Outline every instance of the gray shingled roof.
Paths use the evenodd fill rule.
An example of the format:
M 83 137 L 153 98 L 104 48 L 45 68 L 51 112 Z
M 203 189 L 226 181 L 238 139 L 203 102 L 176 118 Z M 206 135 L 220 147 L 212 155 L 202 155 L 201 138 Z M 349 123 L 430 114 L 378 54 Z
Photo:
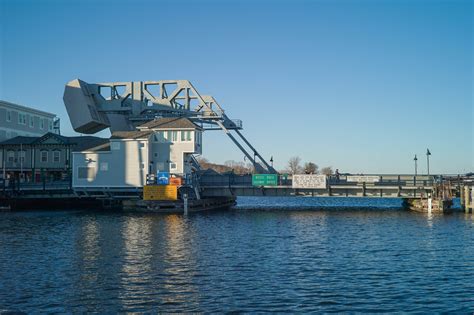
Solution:
M 20 136 L 16 136 L 16 137 L 0 142 L 0 145 L 21 145 L 19 144 L 27 145 L 31 144 L 35 141 L 41 137 L 36 137 Z
M 69 137 L 55 134 L 51 133 L 48 133 L 40 137 L 31 137 L 19 136 L 0 142 L 0 145 L 21 145 L 19 144 L 28 145 L 32 145 L 36 144 L 41 145 L 41 140 L 50 137 L 55 137 L 61 140 L 65 144 L 72 146 L 72 151 L 81 151 L 100 146 L 108 143 L 110 139 L 96 137 L 92 136 L 77 136 Z
M 166 117 L 164 118 L 160 118 L 147 122 L 137 127 L 141 129 L 143 128 L 156 129 L 166 129 L 164 130 L 173 129 L 200 129 L 202 128 L 195 124 L 187 118 Z
M 109 139 L 90 136 L 77 136 L 75 137 L 69 137 L 70 144 L 71 143 L 75 143 L 72 147 L 72 151 L 76 152 L 80 151 L 84 151 L 96 149 L 97 147 L 101 147 L 105 146 L 109 144 Z M 104 151 L 102 150 L 93 150 L 96 151 Z M 108 150 L 103 150 L 106 151 Z
M 135 139 L 146 138 L 151 134 L 154 132 L 150 130 L 146 130 L 148 131 L 117 131 L 112 133 L 111 139 Z

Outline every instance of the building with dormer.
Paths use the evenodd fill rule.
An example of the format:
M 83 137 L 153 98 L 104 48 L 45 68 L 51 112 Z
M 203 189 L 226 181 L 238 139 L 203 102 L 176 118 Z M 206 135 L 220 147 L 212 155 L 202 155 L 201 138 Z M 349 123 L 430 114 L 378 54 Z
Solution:
M 166 172 L 177 175 L 191 174 L 196 167 L 194 156 L 202 153 L 202 128 L 186 118 L 159 118 L 141 125 L 134 131 L 117 131 L 112 133 L 108 146 L 99 147 L 73 152 L 73 185 L 74 189 L 98 187 L 143 187 L 146 183 L 147 175 L 159 172 Z
M 20 182 L 31 183 L 39 183 L 45 180 L 52 181 L 64 179 L 70 176 L 72 156 L 73 150 L 83 150 L 108 143 L 108 139 L 90 136 L 82 136 L 68 137 L 49 132 L 39 137 L 33 137 L 19 136 L 0 142 L 0 178 L 10 178 Z

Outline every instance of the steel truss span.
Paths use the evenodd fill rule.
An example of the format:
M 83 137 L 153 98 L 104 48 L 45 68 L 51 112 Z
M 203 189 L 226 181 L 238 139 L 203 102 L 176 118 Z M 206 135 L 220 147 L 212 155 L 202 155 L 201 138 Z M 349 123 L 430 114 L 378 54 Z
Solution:
M 111 132 L 135 130 L 137 126 L 151 120 L 161 117 L 185 117 L 190 119 L 205 130 L 222 130 L 244 154 L 255 167 L 257 173 L 277 173 L 274 168 L 270 165 L 242 134 L 242 121 L 230 119 L 214 97 L 200 94 L 189 80 L 174 80 L 92 83 L 88 83 L 79 79 L 75 79 L 66 84 L 63 99 L 72 125 L 75 131 L 87 134 L 93 134 L 108 128 Z

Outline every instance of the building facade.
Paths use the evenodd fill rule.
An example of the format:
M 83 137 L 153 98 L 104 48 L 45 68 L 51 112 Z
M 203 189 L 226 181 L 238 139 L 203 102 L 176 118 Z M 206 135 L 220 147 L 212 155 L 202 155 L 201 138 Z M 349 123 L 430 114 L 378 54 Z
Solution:
M 186 118 L 162 118 L 147 123 L 138 127 L 137 131 L 125 131 L 113 132 L 108 146 L 103 146 L 81 151 L 73 152 L 73 188 L 108 187 L 143 187 L 146 183 L 147 175 L 159 172 L 166 172 L 177 175 L 190 174 L 193 170 L 193 154 L 202 154 L 202 129 Z
M 0 100 L 0 141 L 2 141 L 19 136 L 33 137 L 37 136 L 41 136 L 49 132 L 55 133 L 59 134 L 59 120 L 55 114 L 50 113 L 24 106 Z
M 108 143 L 108 139 L 89 136 L 69 137 L 62 136 L 54 133 L 49 132 L 40 137 L 31 137 L 19 136 L 0 142 L 0 178 L 12 180 L 16 182 L 33 184 L 45 181 L 50 182 L 64 180 L 70 176 L 71 170 L 72 150 L 82 150 Z

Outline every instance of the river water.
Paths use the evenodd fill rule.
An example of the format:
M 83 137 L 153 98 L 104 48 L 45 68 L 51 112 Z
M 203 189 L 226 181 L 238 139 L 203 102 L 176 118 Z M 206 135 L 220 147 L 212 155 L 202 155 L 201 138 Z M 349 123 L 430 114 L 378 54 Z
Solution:
M 235 210 L 194 214 L 187 216 L 162 214 L 77 211 L 35 211 L 0 213 L 0 310 L 31 312 L 173 312 L 257 312 L 261 311 L 318 312 L 451 312 L 472 313 L 474 309 L 474 215 L 457 212 L 450 215 L 434 216 L 400 210 L 400 201 L 391 199 L 241 198 Z

